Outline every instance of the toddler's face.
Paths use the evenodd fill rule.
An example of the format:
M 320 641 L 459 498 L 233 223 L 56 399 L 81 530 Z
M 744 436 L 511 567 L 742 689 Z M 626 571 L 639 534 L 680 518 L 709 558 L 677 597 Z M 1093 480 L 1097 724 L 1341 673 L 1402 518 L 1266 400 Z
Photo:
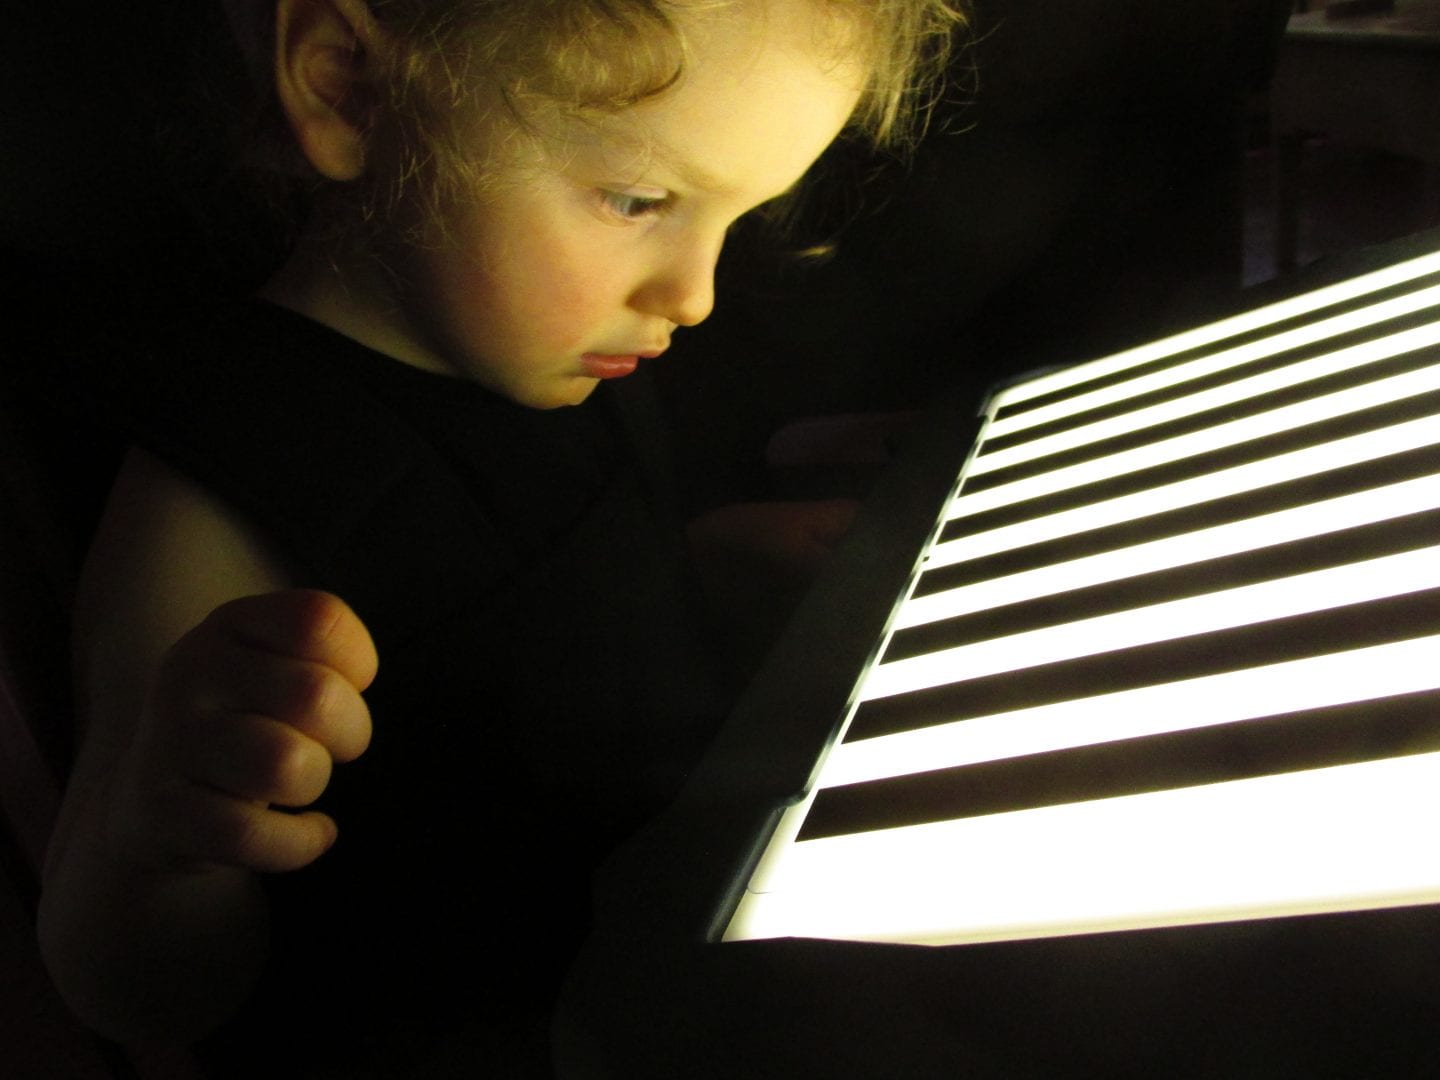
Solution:
M 452 241 L 439 250 L 410 252 L 402 258 L 403 295 L 392 306 L 392 333 L 405 342 L 404 360 L 470 378 L 525 405 L 551 407 L 582 402 L 602 379 L 622 376 L 669 345 L 674 328 L 701 322 L 712 310 L 714 269 L 727 230 L 739 216 L 792 187 L 840 130 L 857 102 L 862 73 L 851 65 L 838 66 L 817 38 L 813 0 L 769 0 L 696 25 L 694 54 L 682 84 L 544 152 L 540 161 L 517 167 L 485 199 L 460 209 L 449 223 Z

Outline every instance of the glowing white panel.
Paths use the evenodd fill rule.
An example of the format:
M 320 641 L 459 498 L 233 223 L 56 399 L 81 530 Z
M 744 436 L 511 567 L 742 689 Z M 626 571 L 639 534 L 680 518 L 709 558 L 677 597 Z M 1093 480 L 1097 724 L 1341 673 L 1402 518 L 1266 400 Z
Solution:
M 1440 900 L 1440 860 L 1434 856 L 1434 822 L 1440 819 L 1440 754 L 1422 755 L 808 841 L 787 846 L 754 887 L 770 891 L 746 893 L 725 938 L 794 936 L 937 944 L 949 944 L 1414 904 Z
M 1002 399 L 1008 403 L 1019 402 L 1100 378 L 1169 356 L 1204 347 L 1272 325 L 1417 279 L 1440 270 L 1440 252 L 1435 252 L 1330 286 L 1155 341 L 1106 357 L 1034 378 L 1005 390 Z
M 816 788 L 830 787 L 1093 744 L 1229 723 L 1346 703 L 1440 688 L 1440 634 L 1421 638 L 1058 702 L 835 745 L 818 772 Z
M 901 629 L 998 606 L 1208 560 L 1440 507 L 1440 478 L 1437 474 L 1110 551 L 970 584 L 906 601 L 897 612 L 893 627 Z
M 1090 483 L 1309 425 L 1440 389 L 1440 363 L 1422 369 L 1379 380 L 1139 447 L 975 492 L 965 492 L 951 505 L 951 519 L 974 514 Z
M 1440 343 L 1440 321 L 1371 342 L 1366 342 L 1177 398 L 979 456 L 970 466 L 969 475 L 976 476 L 1180 419 L 1204 411 L 1232 405 Z M 994 436 L 994 431 L 987 431 L 987 439 Z
M 926 555 L 927 570 L 1035 543 L 1042 542 L 1284 482 L 1418 448 L 1440 442 L 1440 416 L 1431 416 L 1375 431 L 1355 435 L 1181 481 L 935 544 Z M 953 503 L 947 510 L 947 519 L 955 516 Z
M 1440 797 L 1440 753 L 798 842 L 810 801 L 831 787 L 1039 753 L 1440 689 L 1440 635 L 1145 686 L 1117 684 L 1112 692 L 831 746 L 807 799 L 786 812 L 725 937 L 797 936 L 948 944 L 1440 901 L 1440 861 L 1430 856 Z M 1044 677 L 1046 663 L 1440 587 L 1440 546 L 1241 587 L 1226 587 L 1222 566 L 1213 593 L 1073 621 L 874 666 L 858 688 L 861 702 L 1009 671 L 1018 679 Z M 1333 307 L 1440 271 L 1440 251 L 1338 285 L 1011 387 L 992 400 L 983 439 L 992 439 L 1294 350 L 1314 351 L 1335 336 L 1412 315 L 1440 302 L 1440 285 L 1336 315 Z M 1440 475 L 1354 493 L 902 602 L 890 630 L 1208 559 L 1440 505 Z M 925 554 L 925 571 L 1440 443 L 1440 417 L 1431 416 L 937 544 Z M 949 521 L 1440 389 L 1440 363 L 1427 368 L 986 490 L 960 491 L 945 513 Z M 1295 362 L 1281 369 L 977 458 L 967 464 L 966 478 L 1204 410 L 1217 409 L 1352 366 L 1440 344 L 1440 322 Z M 1108 388 L 1084 386 L 1184 352 L 1185 361 Z M 1002 407 L 1072 387 L 1073 397 L 999 418 Z M 1135 672 L 1137 682 L 1166 674 Z
M 994 437 L 1028 429 L 1119 401 L 1162 390 L 1273 355 L 1305 347 L 1339 335 L 1412 314 L 1440 303 L 1440 286 L 1435 286 L 1261 339 L 1232 347 L 1166 369 L 1070 397 L 1048 405 L 994 419 L 988 434 Z
M 1142 607 L 971 643 L 937 652 L 875 665 L 862 682 L 859 700 L 870 700 L 973 678 L 1125 648 L 1403 594 L 1440 585 L 1440 546 L 1436 546 Z

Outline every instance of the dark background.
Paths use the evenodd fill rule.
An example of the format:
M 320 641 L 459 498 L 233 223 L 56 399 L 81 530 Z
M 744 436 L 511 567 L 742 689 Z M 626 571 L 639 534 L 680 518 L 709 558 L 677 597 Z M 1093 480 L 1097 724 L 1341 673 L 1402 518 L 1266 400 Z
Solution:
M 953 88 L 912 162 L 901 165 L 841 147 L 824 162 L 829 182 L 799 222 L 796 240 L 828 239 L 843 221 L 837 255 L 819 264 L 785 259 L 772 242 L 743 230 L 721 265 L 716 315 L 682 336 L 655 373 L 681 485 L 692 508 L 794 492 L 764 458 L 771 434 L 800 416 L 913 411 L 942 394 L 979 395 L 992 381 L 1040 366 L 1074 363 L 1241 303 L 1240 284 L 1265 275 L 1268 162 L 1263 96 L 1290 0 L 976 0 L 975 42 L 958 57 Z M 210 287 L 252 288 L 278 256 L 274 233 L 260 225 L 234 167 L 226 100 L 242 72 L 224 42 L 218 4 L 179 0 L 13 2 L 4 3 L 0 53 L 0 271 L 6 329 L 0 335 L 0 624 L 0 658 L 37 703 L 42 748 L 63 771 L 65 743 L 47 723 L 63 712 L 63 695 L 43 660 L 64 656 L 64 600 L 117 448 L 98 440 L 66 410 L 62 354 L 79 350 L 119 364 L 145 330 L 132 311 L 184 314 Z M 35 879 L 10 831 L 0 831 L 0 1072 L 116 1075 L 49 995 L 28 935 Z M 1416 169 L 1318 143 L 1311 158 L 1332 166 L 1312 214 L 1418 190 Z M 801 491 L 863 493 L 871 471 L 852 470 Z

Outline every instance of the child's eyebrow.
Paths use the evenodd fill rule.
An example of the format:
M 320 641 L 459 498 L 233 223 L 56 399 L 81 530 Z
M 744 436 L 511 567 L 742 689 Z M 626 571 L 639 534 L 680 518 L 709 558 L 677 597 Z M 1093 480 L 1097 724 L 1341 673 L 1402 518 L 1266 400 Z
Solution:
M 691 190 L 697 190 L 710 195 L 726 196 L 735 194 L 738 190 L 735 185 L 719 177 L 693 162 L 686 160 L 672 149 L 657 142 L 651 149 L 654 161 L 673 174 Z M 804 182 L 803 174 L 783 190 L 765 198 L 760 205 L 780 200 L 794 193 Z
M 724 195 L 733 193 L 734 186 L 692 161 L 688 161 L 671 147 L 656 142 L 650 150 L 655 161 L 682 181 L 686 187 L 714 195 Z

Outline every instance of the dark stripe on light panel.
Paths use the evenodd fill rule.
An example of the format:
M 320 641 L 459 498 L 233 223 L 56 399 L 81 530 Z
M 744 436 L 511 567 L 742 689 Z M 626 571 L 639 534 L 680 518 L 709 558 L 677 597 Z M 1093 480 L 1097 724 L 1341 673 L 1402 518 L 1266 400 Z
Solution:
M 1140 644 L 1110 651 L 1077 656 L 1027 668 L 968 676 L 957 670 L 955 680 L 903 693 L 861 700 L 843 737 L 855 740 L 1139 686 L 1221 673 L 1239 667 L 1295 660 L 1340 649 L 1396 642 L 1440 632 L 1440 587 L 1372 602 L 1340 606 L 1193 636 Z
M 1294 381 L 1279 381 L 1288 371 L 1273 372 L 1269 378 L 1245 381 L 1267 384 L 1253 391 L 1234 383 L 1101 422 L 996 454 L 980 454 L 971 466 L 971 490 L 982 490 L 1049 471 L 1128 452 L 1225 425 L 1237 426 L 1240 421 L 1428 367 L 1435 359 L 1432 347 L 1377 359 L 1363 367 L 1348 366 Z M 1440 323 L 1427 327 L 1427 346 L 1440 340 Z
M 1379 441 L 1385 428 L 1420 420 L 1420 437 L 1434 442 L 1431 425 L 1440 407 L 1440 388 L 1410 395 L 1406 385 L 1392 388 L 1403 396 L 1268 433 L 1261 424 L 1246 422 L 1245 438 L 1222 442 L 1212 449 L 1193 444 L 1175 457 L 1150 465 L 1139 452 L 1121 456 L 1124 460 L 1101 459 L 1070 470 L 1060 470 L 975 494 L 966 488 L 947 510 L 947 521 L 938 538 L 943 542 L 959 536 L 1038 520 L 1059 513 L 1192 480 L 1360 435 L 1374 435 Z M 1145 498 L 1140 498 L 1138 512 L 1144 512 Z
M 1143 685 L 1130 684 L 1107 693 L 1088 694 L 1006 711 L 964 715 L 951 721 L 866 739 L 850 737 L 832 748 L 825 761 L 821 786 L 830 787 L 1111 741 L 1130 740 L 1168 732 L 1323 708 L 1345 702 L 1386 698 L 1440 689 L 1440 636 L 1420 636 L 1271 663 L 1260 657 L 1238 658 L 1245 666 L 1182 679 L 1179 672 L 1148 673 L 1152 677 L 1175 679 Z
M 1440 321 L 1440 252 L 1085 364 L 1052 372 L 1002 390 L 915 579 L 897 604 L 875 662 L 859 681 L 842 733 L 818 764 L 812 791 L 786 811 L 732 921 L 726 938 L 792 935 L 890 941 L 956 943 L 1440 901 L 1440 864 L 1413 854 L 1440 814 Z
M 820 790 L 797 837 L 801 841 L 839 835 L 1246 778 L 1379 759 L 1396 755 L 1440 750 L 1440 692 L 1430 691 L 1401 697 L 1344 704 L 1239 723 L 1217 725 L 948 768 Z
M 1406 283 L 1417 283 L 1440 270 L 1440 254 L 1432 253 L 1345 281 L 1155 341 L 1092 362 L 1070 366 L 1011 387 L 996 399 L 996 416 L 1002 418 L 1076 389 L 1095 386 L 1099 381 L 1113 377 L 1125 378 L 1148 363 L 1189 353 L 1197 353 L 1228 341 L 1244 340 L 1245 336 L 1320 317 Z
M 1440 442 L 1440 413 L 1335 439 L 1117 496 L 1087 501 L 1034 519 L 968 531 L 978 520 L 972 517 L 959 519 L 943 530 L 924 557 L 925 576 L 917 586 L 917 593 L 930 591 L 927 583 L 940 569 L 980 563 L 1069 538 L 1121 536 L 1115 546 L 1180 531 L 1161 522 L 1154 534 L 1146 534 L 1147 522 L 1171 515 L 1203 514 L 1210 507 L 1241 505 L 1233 517 L 1220 510 L 1210 524 L 1250 515 L 1243 501 L 1252 497 L 1262 501 L 1254 509 L 1265 510 L 1266 492 L 1295 482 L 1303 496 L 1307 486 L 1318 487 L 1316 497 L 1395 479 L 1407 479 L 1431 471 L 1427 466 Z M 1024 565 L 1002 565 L 998 572 L 1028 568 Z M 1122 538 L 1128 530 L 1141 530 L 1128 540 Z
M 1320 322 L 1300 324 L 1285 331 L 1238 342 L 1224 342 L 1222 348 L 1167 359 L 1157 371 L 1154 365 L 1122 372 L 1063 392 L 1050 402 L 1021 412 L 1000 408 L 987 440 L 989 453 L 1144 407 L 1181 398 L 1187 395 L 1290 364 L 1306 357 L 1337 351 L 1426 320 L 1425 309 L 1435 305 L 1440 294 L 1440 285 L 1431 284 L 1426 288 L 1388 297 L 1385 301 L 1335 315 Z
M 982 458 L 973 462 L 961 493 L 962 498 L 1000 501 L 1001 493 L 1030 493 L 1037 494 L 1144 467 L 1155 462 L 1173 462 L 1258 440 L 1277 432 L 1296 431 L 1380 405 L 1440 390 L 1433 350 L 1404 353 L 1384 369 L 1385 377 L 1354 383 L 1351 372 L 1287 390 L 1261 400 L 1222 405 L 1203 418 L 1197 416 L 1141 428 L 1095 445 L 1088 444 L 1041 459 L 986 472 Z M 1440 340 L 1439 323 L 1435 335 Z
M 1025 632 L 1082 618 L 1090 618 L 1195 596 L 1211 591 L 1220 580 L 1230 588 L 1255 584 L 1290 574 L 1314 571 L 1420 547 L 1440 536 L 1440 510 L 1431 510 L 1238 551 L 1221 550 L 1217 555 L 1144 573 L 1139 552 L 1128 567 L 1126 550 L 1095 558 L 1098 584 L 1064 587 L 1083 568 L 1073 564 L 1053 568 L 1055 572 L 1032 571 L 1033 585 L 1022 577 L 972 586 L 968 591 L 993 593 L 1000 602 L 975 609 L 966 603 L 968 596 L 955 597 L 946 610 L 964 606 L 965 611 L 895 630 L 882 659 L 889 662 L 1002 635 Z M 1250 537 L 1242 523 L 1214 530 L 1218 534 L 1236 532 L 1239 544 L 1247 543 Z M 1427 484 L 1426 499 L 1440 506 L 1440 477 Z M 1190 533 L 1167 542 L 1169 546 L 1181 547 L 1195 535 Z M 1165 563 L 1164 544 L 1157 544 L 1156 562 Z M 1021 598 L 1003 603 L 1008 587 Z M 1409 491 L 1408 485 L 1394 492 L 1397 499 Z M 1062 587 L 1050 591 L 1046 586 L 1051 580 Z M 939 603 L 951 598 L 944 595 L 933 598 Z M 1289 515 L 1304 518 L 1299 510 Z

